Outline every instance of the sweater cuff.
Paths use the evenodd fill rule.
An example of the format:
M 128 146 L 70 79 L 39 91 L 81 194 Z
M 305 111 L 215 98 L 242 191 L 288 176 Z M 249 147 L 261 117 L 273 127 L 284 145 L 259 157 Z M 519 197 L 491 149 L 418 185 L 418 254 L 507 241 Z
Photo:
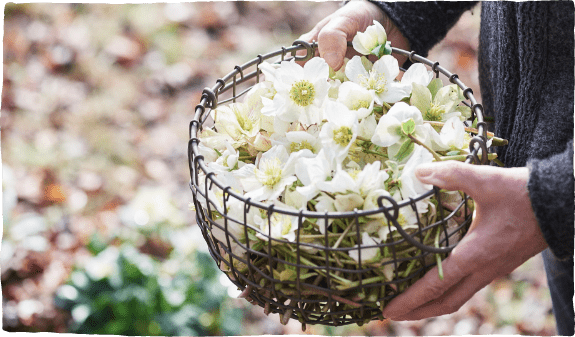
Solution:
M 528 186 L 532 207 L 544 237 L 550 249 L 557 258 L 562 260 L 573 256 L 574 244 L 574 186 L 573 163 L 573 140 L 568 142 L 567 150 L 546 159 L 531 159 L 527 165 L 530 170 Z
M 371 1 L 385 12 L 410 43 L 411 49 L 421 56 L 426 57 L 430 49 L 441 40 L 454 25 L 465 11 L 476 5 L 476 2 L 464 1 L 455 2 L 448 1 L 426 2 L 397 2 Z

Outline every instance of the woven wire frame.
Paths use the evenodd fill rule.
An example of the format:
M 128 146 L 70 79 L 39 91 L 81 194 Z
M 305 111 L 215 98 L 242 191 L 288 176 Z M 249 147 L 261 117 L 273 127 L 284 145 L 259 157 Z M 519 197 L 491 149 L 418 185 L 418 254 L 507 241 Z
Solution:
M 473 209 L 466 194 L 454 210 L 445 209 L 442 205 L 440 189 L 436 187 L 418 197 L 398 202 L 389 197 L 378 197 L 379 209 L 321 213 L 307 210 L 291 211 L 248 199 L 237 193 L 217 179 L 207 168 L 198 147 L 200 140 L 198 136 L 211 111 L 221 104 L 235 101 L 262 79 L 258 64 L 272 59 L 276 62 L 294 59 L 304 61 L 315 56 L 317 45 L 297 40 L 292 46 L 258 56 L 217 80 L 214 87 L 205 89 L 189 127 L 190 138 L 188 146 L 190 181 L 197 221 L 212 257 L 235 285 L 253 302 L 263 307 L 266 313 L 279 313 L 284 323 L 290 318 L 300 321 L 304 330 L 307 323 L 337 326 L 355 323 L 359 325 L 377 319 L 384 319 L 382 312 L 384 305 L 403 291 L 436 264 L 437 253 L 443 258 L 455 247 L 456 243 L 467 231 L 471 222 Z M 466 164 L 487 164 L 486 130 L 482 107 L 473 96 L 472 90 L 464 85 L 457 76 L 435 63 L 412 52 L 391 48 L 394 54 L 407 56 L 412 63 L 419 62 L 430 67 L 437 77 L 441 74 L 460 87 L 468 102 L 462 102 L 472 109 L 472 119 L 477 119 L 477 134 L 472 138 Z M 258 233 L 263 244 L 256 248 L 247 238 L 254 233 L 247 217 L 254 208 L 267 216 L 269 224 L 272 216 L 287 216 L 298 225 L 294 243 L 272 237 L 270 225 L 268 233 Z M 349 219 L 353 225 L 346 234 L 353 233 L 359 248 L 341 247 L 330 247 L 330 232 L 318 236 L 312 241 L 302 239 L 301 229 L 306 218 L 326 227 L 338 219 Z M 361 245 L 361 233 L 359 217 L 381 214 L 387 219 L 389 232 L 396 231 L 401 234 L 377 245 Z M 438 201 L 436 222 L 423 224 L 417 211 L 417 203 L 432 196 Z M 398 223 L 399 211 L 405 207 L 411 208 L 418 216 L 418 229 L 407 233 Z M 391 258 L 377 265 L 362 263 L 361 254 L 369 249 L 378 249 L 383 256 L 391 254 Z M 370 279 L 363 276 L 373 270 L 393 266 L 392 279 Z M 356 250 L 359 256 L 356 264 L 342 263 L 336 256 Z M 235 216 L 229 212 L 230 197 L 243 204 L 243 216 Z M 284 278 L 271 272 L 279 267 L 296 271 L 295 281 Z M 323 258 L 312 261 L 301 255 L 307 250 L 315 250 Z M 409 246 L 415 252 L 408 256 L 399 257 L 397 251 Z M 279 247 L 295 252 L 297 258 L 284 258 Z M 352 278 L 352 285 L 342 285 L 341 278 L 342 273 Z M 431 232 L 442 234 L 430 245 Z M 454 227 L 451 220 L 456 217 L 464 220 Z M 295 55 L 298 50 L 306 50 L 306 56 Z M 408 266 L 407 270 L 400 270 L 399 265 Z

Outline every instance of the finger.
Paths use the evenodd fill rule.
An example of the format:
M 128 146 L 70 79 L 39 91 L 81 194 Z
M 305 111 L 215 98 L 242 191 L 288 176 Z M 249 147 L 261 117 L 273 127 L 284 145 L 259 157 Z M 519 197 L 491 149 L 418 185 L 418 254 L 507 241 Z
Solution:
M 343 65 L 345 56 L 347 51 L 347 42 L 351 40 L 353 36 L 358 30 L 357 21 L 345 16 L 340 17 L 335 17 L 326 24 L 321 30 L 318 35 L 318 44 L 320 56 L 323 57 L 330 67 L 337 71 Z
M 458 283 L 470 273 L 460 266 L 458 259 L 452 255 L 445 259 L 442 263 L 444 278 L 440 280 L 437 266 L 426 273 L 424 277 L 411 286 L 403 293 L 392 300 L 383 310 L 383 316 L 392 319 L 403 316 L 423 305 L 442 296 L 445 292 Z
M 504 177 L 508 176 L 506 169 L 483 165 L 472 165 L 455 161 L 446 161 L 419 165 L 416 169 L 415 173 L 417 178 L 424 183 L 431 184 L 447 190 L 461 190 L 469 195 L 475 200 L 479 202 L 484 201 L 494 201 L 490 199 L 484 200 L 494 192 L 495 196 L 506 182 Z
M 481 289 L 488 285 L 495 277 L 492 275 L 486 275 L 483 273 L 478 273 L 476 274 L 468 275 L 459 283 L 453 286 L 441 296 L 435 300 L 425 304 L 413 310 L 407 314 L 397 317 L 388 317 L 395 321 L 417 320 L 449 314 L 456 312 L 476 293 Z

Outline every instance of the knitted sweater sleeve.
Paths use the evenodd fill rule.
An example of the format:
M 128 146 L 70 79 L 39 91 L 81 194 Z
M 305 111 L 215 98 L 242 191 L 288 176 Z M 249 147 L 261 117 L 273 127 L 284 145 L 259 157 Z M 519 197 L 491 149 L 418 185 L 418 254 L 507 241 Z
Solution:
M 445 37 L 448 31 L 452 28 L 463 13 L 476 5 L 477 2 L 467 1 L 441 1 L 419 2 L 418 1 L 398 2 L 371 1 L 383 10 L 408 40 L 410 42 L 411 50 L 424 57 L 428 55 L 428 51 L 436 44 Z
M 545 239 L 554 255 L 559 259 L 565 259 L 573 255 L 574 245 L 574 205 L 573 140 L 571 140 L 564 151 L 546 159 L 533 159 L 529 161 L 527 166 L 530 170 L 530 176 L 528 186 L 533 209 Z

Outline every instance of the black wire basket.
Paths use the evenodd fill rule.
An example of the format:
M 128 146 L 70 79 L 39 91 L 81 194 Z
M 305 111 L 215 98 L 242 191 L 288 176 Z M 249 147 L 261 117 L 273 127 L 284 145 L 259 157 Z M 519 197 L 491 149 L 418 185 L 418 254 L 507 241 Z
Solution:
M 298 40 L 290 47 L 261 55 L 242 65 L 236 66 L 232 72 L 217 80 L 215 86 L 205 89 L 189 127 L 188 156 L 192 190 L 197 222 L 214 260 L 248 300 L 263 307 L 266 314 L 279 313 L 284 324 L 290 319 L 295 319 L 302 323 L 302 330 L 308 323 L 337 326 L 355 323 L 361 325 L 372 320 L 383 320 L 382 310 L 387 303 L 420 278 L 449 253 L 469 228 L 473 213 L 473 201 L 461 192 L 462 199 L 456 207 L 446 208 L 440 200 L 446 196 L 436 187 L 418 197 L 398 202 L 387 196 L 378 197 L 379 209 L 338 212 L 293 211 L 254 201 L 236 193 L 220 181 L 207 167 L 197 145 L 201 142 L 197 135 L 209 121 L 210 112 L 219 105 L 235 101 L 261 79 L 262 75 L 258 66 L 266 60 L 284 61 L 294 58 L 299 61 L 306 61 L 316 54 L 317 45 Z M 299 235 L 304 218 L 327 224 L 335 219 L 348 219 L 354 224 L 346 235 L 355 235 L 359 244 L 361 235 L 359 217 L 377 214 L 384 214 L 391 231 L 396 230 L 399 234 L 379 244 L 354 248 L 361 257 L 362 251 L 375 248 L 392 257 L 377 265 L 363 264 L 361 259 L 355 264 L 342 263 L 338 258 L 339 252 L 350 252 L 351 247 L 337 247 L 327 231 L 312 241 Z M 439 65 L 412 52 L 392 48 L 392 54 L 408 56 L 411 62 L 419 62 L 428 66 L 438 77 L 442 74 L 463 90 L 464 104 L 472 109 L 471 123 L 476 120 L 476 134 L 471 140 L 469 154 L 466 159 L 467 164 L 488 164 L 487 128 L 481 105 L 476 102 L 471 89 L 465 86 L 457 76 Z M 296 239 L 292 242 L 282 242 L 282 249 L 290 249 L 296 255 L 282 255 L 271 233 L 260 233 L 265 239 L 265 245 L 256 247 L 238 237 L 250 235 L 247 215 L 253 207 L 262 210 L 270 217 L 281 214 L 297 218 Z M 405 231 L 397 221 L 401 208 L 417 209 L 417 202 L 433 196 L 438 201 L 437 218 L 433 222 L 418 220 L 418 230 Z M 226 211 L 231 198 L 243 204 L 243 217 L 234 217 Z M 373 271 L 392 266 L 393 273 L 387 278 L 373 278 Z M 296 276 L 288 278 L 274 271 L 283 268 Z M 321 259 L 311 260 L 305 252 L 313 249 Z M 242 227 L 242 233 L 231 233 L 228 228 L 233 225 Z M 343 274 L 349 282 L 342 286 L 340 280 Z M 308 51 L 305 56 L 295 55 L 298 50 Z M 225 234 L 216 238 L 214 231 Z M 208 196 L 205 191 L 215 192 Z

